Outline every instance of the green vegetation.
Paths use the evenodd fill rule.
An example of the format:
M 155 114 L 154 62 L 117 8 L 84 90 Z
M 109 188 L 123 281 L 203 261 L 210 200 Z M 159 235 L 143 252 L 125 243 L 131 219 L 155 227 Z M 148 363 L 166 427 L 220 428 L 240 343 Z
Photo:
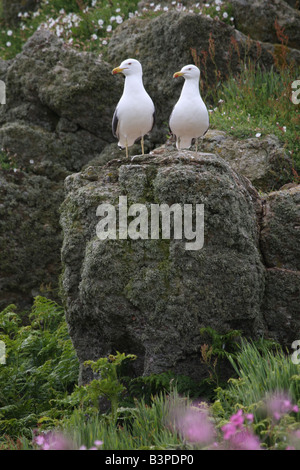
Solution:
M 218 89 L 216 107 L 211 110 L 211 126 L 232 135 L 241 138 L 255 137 L 259 139 L 269 134 L 274 134 L 283 142 L 294 163 L 295 177 L 299 182 L 299 178 L 297 174 L 300 170 L 300 139 L 299 135 L 300 125 L 300 116 L 298 110 L 299 105 L 295 105 L 291 100 L 292 92 L 291 86 L 293 82 L 300 75 L 300 71 L 285 68 L 276 73 L 273 67 L 270 71 L 263 70 L 259 67 L 255 68 L 249 64 L 238 77 L 232 77 Z
M 29 316 L 16 313 L 16 307 L 12 304 L 0 313 L 0 340 L 5 344 L 6 364 L 0 365 L 0 435 L 9 434 L 12 438 L 20 435 L 31 436 L 31 427 L 36 427 L 39 419 L 59 419 L 61 415 L 59 411 L 52 408 L 52 401 L 64 398 L 71 392 L 78 379 L 78 361 L 69 337 L 63 309 L 56 304 L 42 297 L 37 297 Z
M 244 416 L 254 416 L 253 428 L 254 436 L 267 448 L 286 448 L 290 439 L 299 428 L 300 384 L 299 365 L 293 364 L 289 355 L 283 352 L 279 345 L 269 341 L 249 342 L 240 337 L 240 331 L 234 331 L 221 335 L 210 328 L 202 329 L 203 338 L 209 342 L 202 345 L 202 361 L 207 367 L 207 378 L 211 378 L 211 361 L 226 361 L 231 364 L 232 378 L 218 386 L 221 382 L 217 368 L 213 368 L 213 380 L 204 379 L 200 384 L 182 375 L 178 376 L 170 371 L 145 377 L 134 377 L 128 373 L 130 363 L 136 359 L 136 355 L 120 353 L 94 361 L 87 361 L 85 365 L 94 371 L 95 377 L 88 385 L 77 386 L 78 364 L 75 352 L 68 334 L 63 309 L 54 302 L 42 297 L 36 297 L 31 311 L 20 314 L 12 304 L 0 313 L 0 339 L 6 346 L 6 363 L 0 363 L 0 449 L 38 449 L 51 431 L 63 436 L 76 448 L 93 446 L 96 440 L 103 450 L 133 449 L 190 449 L 201 444 L 185 438 L 179 428 L 178 419 L 183 411 L 204 409 L 210 412 L 210 425 L 214 423 L 214 437 L 221 446 L 220 439 L 235 412 L 236 418 L 241 419 L 239 410 L 243 410 Z M 264 400 L 276 393 L 284 394 L 285 411 L 276 421 L 267 413 Z M 196 421 L 197 426 L 208 426 L 204 423 Z

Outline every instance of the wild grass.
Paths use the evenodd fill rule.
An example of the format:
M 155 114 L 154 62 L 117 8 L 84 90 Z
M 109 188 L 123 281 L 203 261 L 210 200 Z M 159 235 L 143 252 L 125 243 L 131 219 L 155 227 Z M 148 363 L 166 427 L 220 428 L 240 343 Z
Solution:
M 258 406 L 267 394 L 271 395 L 277 392 L 284 392 L 288 394 L 295 403 L 299 402 L 300 396 L 300 366 L 291 360 L 291 356 L 278 345 L 275 349 L 271 349 L 262 342 L 257 344 L 243 340 L 240 352 L 235 358 L 228 357 L 238 378 L 230 379 L 226 391 L 219 389 L 218 397 L 224 410 L 230 414 L 236 405 L 249 409 L 254 406 Z
M 217 95 L 217 102 L 210 115 L 211 126 L 239 138 L 255 138 L 259 139 L 269 134 L 276 135 L 284 145 L 294 164 L 295 177 L 300 170 L 300 122 L 299 105 L 292 103 L 292 84 L 300 74 L 300 70 L 296 71 L 285 71 L 279 72 L 274 69 L 267 70 L 248 64 L 238 76 L 229 78 L 219 89 Z
M 64 446 L 66 438 L 75 449 L 95 447 L 95 440 L 102 450 L 177 449 L 206 448 L 215 440 L 218 446 L 232 447 L 241 446 L 233 441 L 232 426 L 243 440 L 243 446 L 263 446 L 286 448 L 289 436 L 299 430 L 300 382 L 299 365 L 293 363 L 290 356 L 274 343 L 265 341 L 255 343 L 247 341 L 235 342 L 238 332 L 234 331 L 225 336 L 206 328 L 204 332 L 210 336 L 212 345 L 211 354 L 218 360 L 226 356 L 232 364 L 232 377 L 228 382 L 218 386 L 221 380 L 212 380 L 217 390 L 213 397 L 207 388 L 208 396 L 203 395 L 203 388 L 180 376 L 167 373 L 146 377 L 143 388 L 139 377 L 139 388 L 133 377 L 124 376 L 124 364 L 135 359 L 134 355 L 118 354 L 87 363 L 100 375 L 87 385 L 77 386 L 78 364 L 75 352 L 68 334 L 63 309 L 54 302 L 42 297 L 36 297 L 31 313 L 18 314 L 12 305 L 0 313 L 0 339 L 6 345 L 6 363 L 0 365 L 0 449 L 24 450 L 46 448 L 48 435 L 64 436 L 55 440 Z M 284 397 L 279 403 L 285 406 L 283 415 L 276 422 L 262 410 L 265 398 L 281 392 Z M 203 367 L 207 366 L 207 379 L 212 374 L 208 363 L 204 361 Z M 247 421 L 252 414 L 255 418 L 251 430 Z M 109 405 L 104 410 L 101 404 L 104 397 Z M 225 349 L 218 346 L 225 341 Z M 299 437 L 293 435 L 299 445 Z

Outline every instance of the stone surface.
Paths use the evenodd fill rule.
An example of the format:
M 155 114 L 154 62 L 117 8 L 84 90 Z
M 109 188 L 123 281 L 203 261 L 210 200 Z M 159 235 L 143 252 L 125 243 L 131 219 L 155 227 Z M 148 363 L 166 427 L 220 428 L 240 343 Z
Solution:
M 281 344 L 291 348 L 292 342 L 300 338 L 300 185 L 291 188 L 273 192 L 266 196 L 263 202 L 263 215 L 261 223 L 261 249 L 264 262 L 267 268 L 266 273 L 266 287 L 262 309 L 268 330 L 268 334 Z
M 97 59 L 94 54 L 79 53 L 66 47 L 55 35 L 44 30 L 35 33 L 24 46 L 22 53 L 9 63 L 5 76 L 7 99 L 7 104 L 0 107 L 0 144 L 9 152 L 16 155 L 16 162 L 20 168 L 27 167 L 29 158 L 35 160 L 35 167 L 29 167 L 51 178 L 57 178 L 57 170 L 79 171 L 83 165 L 102 151 L 106 145 L 114 141 L 111 131 L 111 122 L 115 105 L 121 92 L 121 85 L 112 78 L 110 65 Z
M 297 271 L 300 271 L 300 185 L 288 189 L 272 192 L 264 199 L 264 205 L 261 234 L 261 246 L 266 266 L 272 268 L 280 268 Z
M 286 183 L 292 181 L 293 177 L 293 164 L 284 147 L 276 136 L 270 135 L 245 139 L 241 140 L 228 135 L 224 132 L 213 129 L 210 129 L 199 142 L 198 148 L 205 152 L 212 152 L 226 160 L 235 171 L 248 177 L 256 189 L 268 192 L 272 190 L 281 188 Z
M 35 295 L 46 295 L 58 301 L 58 275 L 60 271 L 60 252 L 62 240 L 59 222 L 58 208 L 63 199 L 63 186 L 58 182 L 52 181 L 45 176 L 37 175 L 30 175 L 22 171 L 2 170 L 0 176 L 0 310 L 11 303 L 17 305 L 21 308 L 28 308 Z
M 265 42 L 276 43 L 280 42 L 276 31 L 275 22 L 277 21 L 278 25 L 283 31 L 284 35 L 287 36 L 287 43 L 289 47 L 300 49 L 300 12 L 283 0 L 229 0 L 233 8 L 233 14 L 235 21 L 235 25 L 237 29 L 252 38 Z
M 58 209 L 63 200 L 63 187 L 65 177 L 74 171 L 78 171 L 91 160 L 97 157 L 106 146 L 114 141 L 111 131 L 111 121 L 115 105 L 121 92 L 121 86 L 112 78 L 110 66 L 91 54 L 79 53 L 66 47 L 54 34 L 41 30 L 33 35 L 16 58 L 7 62 L 0 61 L 0 77 L 6 84 L 6 105 L 0 106 L 0 139 L 1 157 L 10 162 L 11 169 L 0 169 L 0 209 L 1 213 L 0 230 L 1 261 L 0 274 L 0 309 L 12 302 L 17 303 L 20 309 L 30 307 L 33 296 L 40 292 L 41 286 L 48 286 L 59 302 L 58 285 L 61 268 L 60 260 L 61 234 L 59 223 Z
M 295 340 L 299 340 L 300 336 L 300 271 L 295 271 L 287 269 L 273 268 L 268 268 L 266 272 L 264 301 L 262 307 L 267 328 L 268 336 L 273 338 L 274 340 L 290 349 L 292 344 Z
M 160 372 L 167 368 L 199 379 L 202 372 L 199 356 L 201 341 L 199 328 L 209 325 L 219 331 L 227 331 L 236 327 L 255 337 L 264 330 L 260 309 L 264 288 L 264 268 L 258 247 L 259 232 L 256 215 L 260 211 L 259 197 L 249 181 L 237 175 L 222 159 L 210 154 L 166 152 L 162 154 L 136 157 L 132 160 L 113 160 L 104 167 L 89 167 L 82 173 L 70 175 L 66 180 L 67 195 L 62 207 L 61 222 L 64 234 L 62 257 L 63 267 L 62 284 L 70 333 L 81 363 L 87 359 L 94 359 L 117 350 L 138 355 L 137 373 Z M 96 226 L 100 219 L 95 215 L 98 205 L 104 203 L 117 204 L 121 195 L 128 196 L 128 206 L 134 203 L 205 204 L 205 244 L 200 251 L 187 251 L 183 240 L 166 239 L 150 240 L 100 240 L 96 234 Z M 84 383 L 89 378 L 83 370 L 81 379 Z

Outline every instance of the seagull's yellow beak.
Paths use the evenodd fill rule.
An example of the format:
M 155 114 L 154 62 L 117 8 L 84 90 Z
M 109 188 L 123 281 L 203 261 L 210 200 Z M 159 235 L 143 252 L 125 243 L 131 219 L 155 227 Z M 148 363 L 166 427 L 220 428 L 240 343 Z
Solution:
M 175 72 L 173 76 L 173 78 L 176 78 L 184 75 L 184 73 L 180 71 L 176 72 Z
M 112 70 L 112 74 L 114 74 L 121 73 L 124 69 L 125 68 L 117 67 Z

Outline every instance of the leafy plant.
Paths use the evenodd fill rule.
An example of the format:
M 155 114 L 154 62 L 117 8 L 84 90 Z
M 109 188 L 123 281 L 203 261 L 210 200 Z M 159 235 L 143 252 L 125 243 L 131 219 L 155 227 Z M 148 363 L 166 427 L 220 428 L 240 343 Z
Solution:
M 229 414 L 236 405 L 243 407 L 254 408 L 254 412 L 258 418 L 257 411 L 265 395 L 277 392 L 284 392 L 289 394 L 294 403 L 299 403 L 300 391 L 300 382 L 299 367 L 291 361 L 291 358 L 283 352 L 279 345 L 273 350 L 262 342 L 256 344 L 252 341 L 247 341 L 243 339 L 240 352 L 234 357 L 229 355 L 228 357 L 237 376 L 237 378 L 230 379 L 228 386 L 224 389 L 219 388 L 217 391 L 218 399 L 226 414 Z
M 38 424 L 38 420 L 49 414 L 57 418 L 63 415 L 63 410 L 53 410 L 51 400 L 64 397 L 72 391 L 78 377 L 78 361 L 73 346 L 69 337 L 63 309 L 51 300 L 39 296 L 35 298 L 31 313 L 27 316 L 17 313 L 16 306 L 10 305 L 0 313 L 0 340 L 4 342 L 6 353 L 6 363 L 0 366 L 0 430 L 2 435 L 7 434 L 11 437 L 23 435 L 31 435 L 30 429 Z
M 197 383 L 189 377 L 180 374 L 176 374 L 170 370 L 159 374 L 151 374 L 148 376 L 142 376 L 131 379 L 128 384 L 129 395 L 137 399 L 143 399 L 146 404 L 150 404 L 153 397 L 162 393 L 171 393 L 175 388 L 180 395 L 192 397 L 198 397 L 201 391 L 201 384 Z

